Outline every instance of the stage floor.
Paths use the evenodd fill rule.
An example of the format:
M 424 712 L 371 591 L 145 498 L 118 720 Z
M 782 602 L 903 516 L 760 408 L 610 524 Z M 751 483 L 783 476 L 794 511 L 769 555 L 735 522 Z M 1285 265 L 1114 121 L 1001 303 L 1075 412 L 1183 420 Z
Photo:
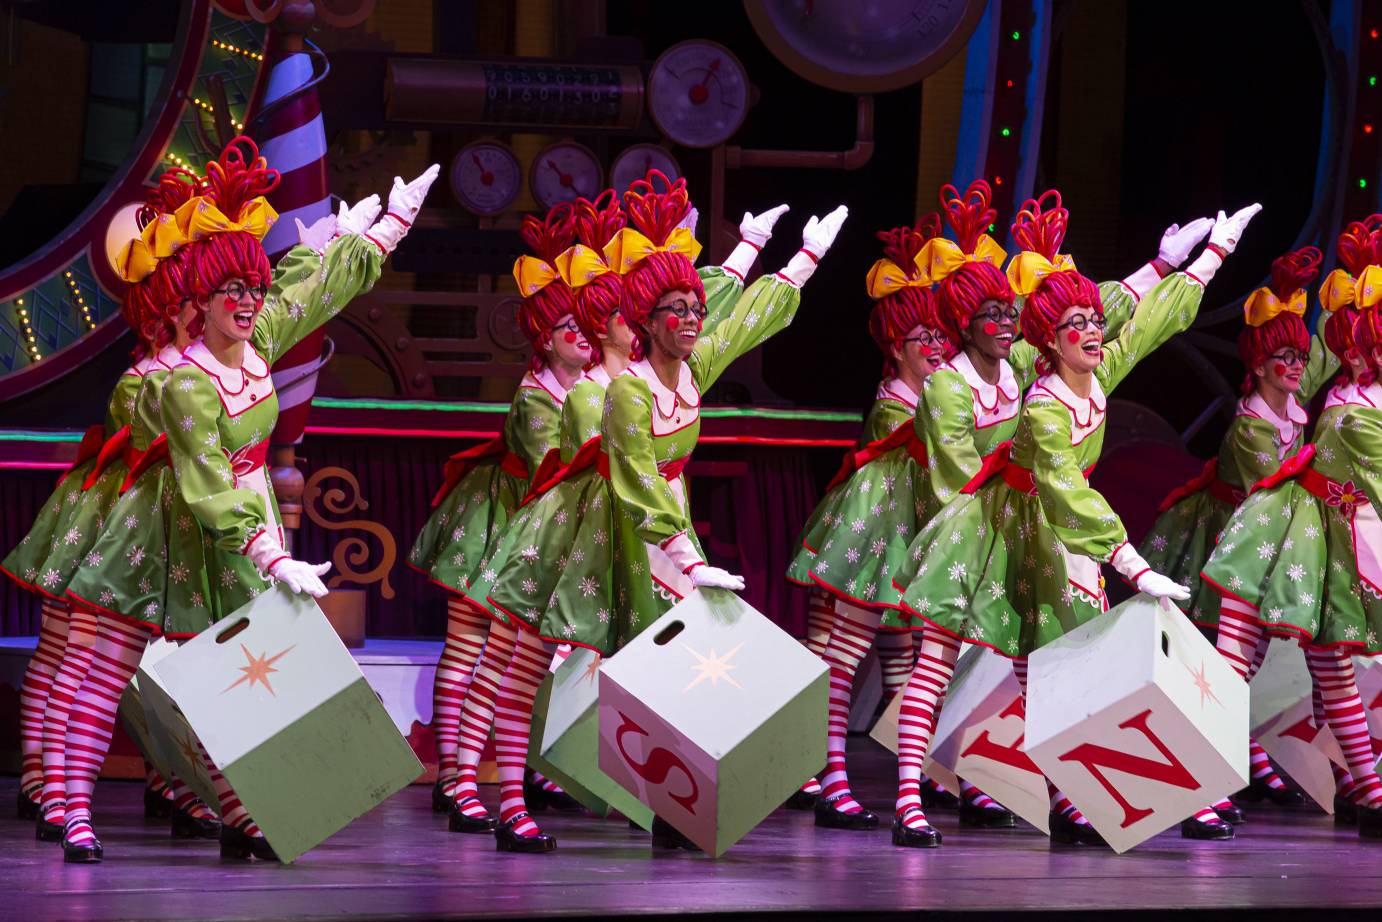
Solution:
M 1053 846 L 1035 830 L 961 831 L 954 813 L 936 812 L 932 820 L 947 838 L 937 851 L 912 851 L 891 847 L 886 827 L 870 833 L 817 830 L 808 814 L 779 811 L 719 860 L 688 852 L 651 853 L 646 838 L 623 820 L 541 815 L 545 829 L 559 838 L 555 854 L 533 856 L 496 854 L 491 837 L 449 834 L 444 818 L 428 811 L 428 788 L 412 786 L 291 866 L 221 862 L 214 844 L 170 841 L 163 826 L 142 820 L 140 784 L 101 781 L 95 801 L 108 860 L 99 866 L 65 866 L 56 846 L 35 842 L 31 825 L 11 818 L 17 780 L 1 778 L 0 920 L 194 920 L 498 918 L 697 914 L 876 912 L 1009 913 L 1028 910 L 1082 911 L 1257 908 L 1255 915 L 1382 906 L 1382 843 L 1362 843 L 1323 814 L 1258 807 L 1232 843 L 1188 842 L 1171 831 L 1123 856 L 1088 848 Z M 864 802 L 885 815 L 892 796 L 892 758 L 868 738 L 851 739 L 856 789 Z M 498 789 L 486 785 L 481 796 L 494 808 Z

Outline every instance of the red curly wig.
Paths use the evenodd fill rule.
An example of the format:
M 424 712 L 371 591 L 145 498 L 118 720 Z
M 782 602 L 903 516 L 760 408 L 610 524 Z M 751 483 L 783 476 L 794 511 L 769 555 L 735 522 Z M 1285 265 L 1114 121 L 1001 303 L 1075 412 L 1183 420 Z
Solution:
M 209 235 L 184 247 L 189 251 L 191 292 L 201 302 L 207 302 L 214 291 L 233 279 L 240 279 L 250 286 L 270 284 L 271 274 L 270 264 L 260 241 L 251 234 L 243 231 L 230 231 Z M 208 164 L 202 191 L 230 221 L 241 221 L 243 208 L 254 198 L 265 195 L 279 185 L 279 171 L 269 169 L 256 144 L 249 137 L 239 136 L 228 143 L 219 159 Z M 190 331 L 194 337 L 200 335 L 204 328 L 204 315 L 199 315 L 192 323 Z
M 644 259 L 624 276 L 624 298 L 620 308 L 622 315 L 631 328 L 640 333 L 640 340 L 646 340 L 646 330 L 649 317 L 658 300 L 669 291 L 690 290 L 703 303 L 705 298 L 704 286 L 690 258 L 684 253 L 656 252 Z M 671 234 L 690 212 L 690 204 L 684 177 L 672 182 L 658 170 L 651 170 L 645 179 L 634 182 L 624 198 L 628 222 L 655 245 L 664 245 Z M 666 192 L 656 192 L 653 180 L 659 180 L 668 187 Z
M 1007 277 L 1001 268 L 985 262 L 966 262 L 937 285 L 938 307 L 944 330 L 952 343 L 958 345 L 963 341 L 961 336 L 982 304 L 993 299 L 1008 306 L 1015 298 Z M 961 249 L 967 254 L 973 254 L 980 237 L 997 218 L 997 211 L 991 207 L 992 193 L 988 183 L 981 179 L 971 182 L 962 197 L 954 185 L 946 184 L 939 193 L 941 207 Z
M 574 314 L 577 299 L 571 288 L 562 279 L 555 279 L 538 291 L 524 298 L 517 317 L 519 328 L 533 349 L 529 367 L 532 372 L 540 371 L 546 364 L 544 348 L 549 340 L 552 329 L 562 317 Z M 558 255 L 571 246 L 575 239 L 577 219 L 572 203 L 558 203 L 542 220 L 530 215 L 525 216 L 520 231 L 520 236 L 537 257 L 554 266 Z
M 158 261 L 152 274 L 139 282 L 130 284 L 125 290 L 121 307 L 122 317 L 139 338 L 131 357 L 137 360 L 149 352 L 158 350 L 170 340 L 164 340 L 162 327 L 170 278 L 183 281 L 182 269 L 187 263 L 187 254 L 185 247 Z M 164 214 L 170 214 L 199 192 L 202 180 L 194 173 L 182 168 L 164 171 L 155 187 L 148 192 L 145 203 L 135 214 L 136 225 L 141 231 Z
M 1237 346 L 1240 359 L 1247 370 L 1240 392 L 1246 397 L 1255 390 L 1256 380 L 1253 369 L 1273 354 L 1285 348 L 1292 348 L 1300 352 L 1308 352 L 1310 337 L 1304 321 L 1299 315 L 1283 311 L 1259 326 L 1245 325 L 1238 338 Z M 1318 275 L 1323 253 L 1312 245 L 1283 255 L 1272 262 L 1269 288 L 1280 301 L 1285 302 L 1307 285 Z
M 576 301 L 573 316 L 591 349 L 592 364 L 598 364 L 604 359 L 599 337 L 608 333 L 608 319 L 619 309 L 624 297 L 624 280 L 618 273 L 611 271 L 600 275 L 576 290 Z M 617 193 L 612 189 L 607 189 L 598 196 L 594 202 L 579 197 L 575 202 L 576 224 L 576 237 L 581 244 L 598 252 L 602 250 L 626 224 L 626 218 L 619 204 Z
M 1356 280 L 1369 265 L 1379 263 L 1379 250 L 1382 246 L 1378 228 L 1382 226 L 1382 215 L 1374 214 L 1361 221 L 1350 222 L 1336 240 L 1336 255 L 1341 266 Z M 1332 312 L 1326 321 L 1324 333 L 1325 344 L 1339 360 L 1345 369 L 1349 368 L 1348 354 L 1358 347 L 1357 337 L 1363 312 L 1353 303 Z M 1347 380 L 1348 374 L 1346 370 L 1341 379 Z M 1368 350 L 1364 349 L 1365 358 Z
M 1026 298 L 1020 318 L 1020 327 L 1024 338 L 1040 352 L 1044 374 L 1055 366 L 1056 356 L 1048 344 L 1055 337 L 1055 328 L 1066 311 L 1075 306 L 1090 307 L 1103 314 L 1101 296 L 1097 285 L 1074 269 L 1053 272 L 1041 280 Z M 1012 229 L 1013 236 L 1023 250 L 1036 252 L 1050 260 L 1055 261 L 1068 227 L 1069 211 L 1062 206 L 1059 192 L 1053 189 L 1045 192 L 1037 199 L 1028 199 L 1016 217 Z
M 938 315 L 937 298 L 931 287 L 905 287 L 876 300 L 868 321 L 868 331 L 884 355 L 883 377 L 894 377 L 900 372 L 892 350 L 899 347 L 910 331 L 920 324 L 932 329 L 947 331 Z M 940 236 L 940 217 L 933 213 L 922 217 L 914 227 L 900 227 L 877 232 L 876 236 L 883 244 L 883 255 L 913 279 L 919 277 L 922 271 L 916 266 L 915 259 L 927 240 Z

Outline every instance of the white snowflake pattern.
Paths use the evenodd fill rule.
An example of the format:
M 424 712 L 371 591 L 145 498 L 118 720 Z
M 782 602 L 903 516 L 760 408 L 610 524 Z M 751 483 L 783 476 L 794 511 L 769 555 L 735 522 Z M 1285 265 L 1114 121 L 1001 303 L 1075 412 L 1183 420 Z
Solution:
M 554 517 L 557 524 L 564 525 L 568 521 L 569 515 L 567 511 L 563 508 L 558 510 Z
M 104 605 L 109 605 L 115 602 L 115 595 L 110 589 L 104 589 L 99 595 L 99 601 Z
M 135 546 L 130 548 L 127 554 L 127 558 L 132 566 L 137 566 L 142 562 L 145 556 L 145 550 L 141 547 Z
M 1293 564 L 1288 567 L 1287 574 L 1289 578 L 1292 582 L 1300 582 L 1303 578 L 1305 574 L 1305 567 L 1300 564 Z
M 988 588 L 989 593 L 992 599 L 999 599 L 1005 595 L 1004 587 L 998 581 L 990 581 Z M 1004 616 L 1006 625 L 1006 613 Z
M 1157 534 L 1152 537 L 1151 544 L 1154 551 L 1164 551 L 1167 546 L 1167 540 L 1165 536 L 1160 534 Z
M 229 570 L 223 570 L 221 573 L 220 579 L 222 586 L 229 588 L 234 585 L 236 581 L 235 574 Z
M 1257 549 L 1259 559 L 1269 559 L 1274 555 L 1274 550 L 1271 544 L 1267 542 L 1262 542 Z
M 190 431 L 194 427 L 195 419 L 190 415 L 185 415 L 180 422 L 180 426 L 183 431 Z M 186 384 L 190 384 L 190 382 L 183 382 Z
M 860 558 L 860 552 L 857 548 L 851 547 L 846 550 L 846 558 L 848 562 L 853 563 L 857 562 Z
M 169 575 L 175 583 L 182 583 L 186 581 L 189 575 L 189 569 L 184 563 L 178 563 L 169 568 Z
M 531 594 L 536 591 L 537 587 L 536 581 L 530 578 L 525 578 L 521 583 L 521 589 L 526 594 Z
M 957 561 L 951 565 L 948 572 L 952 581 L 958 582 L 966 577 L 967 573 L 967 566 L 962 562 Z

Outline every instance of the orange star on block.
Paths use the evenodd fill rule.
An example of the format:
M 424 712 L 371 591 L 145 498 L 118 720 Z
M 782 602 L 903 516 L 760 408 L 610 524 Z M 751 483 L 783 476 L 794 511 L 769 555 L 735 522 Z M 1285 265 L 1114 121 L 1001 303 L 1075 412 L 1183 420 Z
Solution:
M 247 659 L 247 665 L 238 667 L 243 674 L 239 679 L 223 690 L 222 695 L 242 684 L 248 683 L 252 687 L 257 683 L 261 683 L 271 696 L 277 696 L 268 679 L 269 675 L 278 671 L 272 665 L 293 649 L 295 645 L 291 646 L 271 657 L 263 653 L 257 657 L 250 652 L 242 643 L 241 648 Z

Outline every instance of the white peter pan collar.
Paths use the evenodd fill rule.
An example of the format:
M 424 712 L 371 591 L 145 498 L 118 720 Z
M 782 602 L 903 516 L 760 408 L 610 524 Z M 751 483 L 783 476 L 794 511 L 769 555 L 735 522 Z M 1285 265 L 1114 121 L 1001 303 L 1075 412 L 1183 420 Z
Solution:
M 648 384 L 659 413 L 665 420 L 676 416 L 678 402 L 689 409 L 695 410 L 699 408 L 701 395 L 697 388 L 689 364 L 685 362 L 681 363 L 678 382 L 675 389 L 669 389 L 661 381 L 646 358 L 629 366 L 628 372 L 642 379 Z
M 1039 392 L 1056 400 L 1065 406 L 1070 412 L 1072 419 L 1071 444 L 1078 445 L 1103 424 L 1107 408 L 1107 399 L 1097 379 L 1091 376 L 1091 391 L 1089 397 L 1081 397 L 1075 394 L 1057 374 L 1049 374 L 1039 379 L 1033 387 L 1033 393 Z
M 880 383 L 875 400 L 890 399 L 903 403 L 909 410 L 915 411 L 918 403 L 918 396 L 906 383 L 899 378 L 889 378 Z
M 242 368 L 232 368 L 221 363 L 207 347 L 202 339 L 197 339 L 182 355 L 181 364 L 192 364 L 206 372 L 216 383 L 221 394 L 234 397 L 244 392 L 251 382 L 266 379 L 269 375 L 269 364 L 258 353 L 251 344 L 246 343 Z
M 991 384 L 983 379 L 973 365 L 968 355 L 962 351 L 950 362 L 951 366 L 963 376 L 973 391 L 978 410 L 982 413 L 991 413 L 998 409 L 1000 401 L 1005 404 L 1016 402 L 1020 395 L 1020 390 L 1014 373 L 1009 363 L 1000 359 L 1000 373 L 998 382 Z
M 567 395 L 567 389 L 563 387 L 555 375 L 549 367 L 545 366 L 536 373 L 526 373 L 519 386 L 540 389 L 548 393 L 557 405 L 562 405 Z
M 181 362 L 183 356 L 182 352 L 172 345 L 169 345 L 162 348 L 155 358 L 156 363 L 164 369 L 171 370 Z
M 1285 418 L 1279 417 L 1259 393 L 1255 392 L 1239 401 L 1236 415 L 1262 419 L 1272 424 L 1277 431 L 1283 456 L 1295 440 L 1297 433 L 1308 423 L 1308 414 L 1293 396 L 1288 395 Z
M 1346 405 L 1353 405 L 1372 408 L 1382 408 L 1382 382 L 1376 381 L 1366 387 L 1360 387 L 1352 380 L 1346 380 L 1330 389 L 1323 409 Z
M 611 377 L 608 372 L 603 366 L 598 364 L 585 371 L 583 378 L 594 382 L 603 388 L 607 388 L 611 382 Z
M 151 370 L 156 366 L 156 357 L 149 356 L 141 359 L 123 373 L 130 376 L 142 378 Z

